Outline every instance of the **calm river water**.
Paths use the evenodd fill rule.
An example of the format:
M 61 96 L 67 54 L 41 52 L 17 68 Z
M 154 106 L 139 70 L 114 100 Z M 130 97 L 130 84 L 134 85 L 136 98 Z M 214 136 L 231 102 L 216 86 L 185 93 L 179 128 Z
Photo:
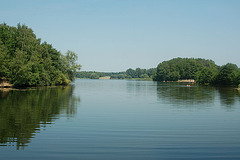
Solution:
M 0 159 L 27 160 L 54 159 L 59 160 L 63 160 L 67 159 L 72 160 L 139 160 L 171 160 L 180 159 L 184 160 L 193 159 L 210 159 L 221 160 L 240 159 L 240 92 L 234 89 L 228 88 L 219 88 L 198 86 L 194 85 L 187 88 L 186 84 L 172 83 L 161 83 L 146 81 L 108 80 L 76 80 L 72 86 L 64 87 L 43 88 L 30 90 L 0 91 Z

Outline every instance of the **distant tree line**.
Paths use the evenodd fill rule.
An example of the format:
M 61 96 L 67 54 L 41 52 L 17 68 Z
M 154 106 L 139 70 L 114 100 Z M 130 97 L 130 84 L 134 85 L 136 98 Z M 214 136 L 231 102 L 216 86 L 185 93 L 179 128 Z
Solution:
M 77 55 L 73 52 L 69 51 L 64 55 L 62 54 L 46 42 L 41 43 L 41 39 L 37 38 L 32 29 L 28 28 L 26 25 L 22 25 L 18 24 L 17 27 L 8 26 L 8 25 L 4 23 L 0 25 L 0 77 L 5 77 L 15 86 L 36 86 L 61 85 L 70 83 L 71 80 L 73 80 L 75 71 L 80 69 L 81 66 L 76 63 L 77 59 Z
M 168 61 L 164 61 L 157 66 L 157 68 L 146 69 L 136 68 L 135 70 L 130 68 L 123 72 L 110 72 L 112 73 L 100 72 L 88 71 L 76 72 L 75 76 L 78 78 L 99 79 L 100 77 L 109 76 L 113 79 L 133 79 L 161 81 L 175 81 L 189 79 L 194 79 L 197 83 L 207 85 L 236 85 L 240 84 L 240 70 L 237 65 L 231 63 L 221 66 L 216 65 L 214 61 L 206 59 L 198 58 L 175 58 Z
M 146 69 L 136 68 L 135 70 L 130 68 L 123 72 L 102 72 L 86 71 L 76 72 L 75 76 L 78 78 L 95 79 L 99 79 L 100 77 L 109 76 L 112 78 L 110 79 L 152 79 L 153 75 L 155 74 L 156 70 L 155 68 Z
M 237 65 L 230 63 L 227 64 L 222 66 L 217 66 L 214 61 L 198 58 L 197 59 L 193 58 L 174 58 L 174 59 L 160 63 L 157 67 L 157 69 L 156 73 L 153 77 L 154 82 L 155 81 L 176 81 L 180 79 L 192 79 L 196 80 L 199 84 L 222 85 L 236 85 L 240 84 L 240 70 Z

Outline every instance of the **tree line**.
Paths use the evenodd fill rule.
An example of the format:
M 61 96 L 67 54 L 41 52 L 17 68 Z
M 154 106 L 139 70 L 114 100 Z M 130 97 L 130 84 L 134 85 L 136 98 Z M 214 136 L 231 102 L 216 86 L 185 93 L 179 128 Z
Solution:
M 240 84 L 240 70 L 236 64 L 228 63 L 226 65 L 220 66 L 216 65 L 214 61 L 198 58 L 175 58 L 168 61 L 164 61 L 157 66 L 157 70 L 155 75 L 153 76 L 153 80 L 156 81 L 176 81 L 180 79 L 193 79 L 200 84 L 215 85 L 236 85 Z
M 226 65 L 220 66 L 216 65 L 214 61 L 206 59 L 200 58 L 174 58 L 168 61 L 164 61 L 157 66 L 157 68 L 144 69 L 138 68 L 134 69 L 130 68 L 123 72 L 115 72 L 108 73 L 104 72 L 84 71 L 78 72 L 74 75 L 79 78 L 95 79 L 99 79 L 100 77 L 109 76 L 113 79 L 138 79 L 142 80 L 165 81 L 175 81 L 189 79 L 194 79 L 197 83 L 207 85 L 236 85 L 240 84 L 240 70 L 236 64 L 228 63 Z
M 78 78 L 93 79 L 99 79 L 101 77 L 110 76 L 112 80 L 113 79 L 142 79 L 148 80 L 152 79 L 152 78 L 156 71 L 156 68 L 145 69 L 137 68 L 135 70 L 131 68 L 130 68 L 123 72 L 104 72 L 86 71 L 76 72 L 75 76 Z
M 225 65 L 221 66 L 216 65 L 214 61 L 198 58 L 175 58 L 168 61 L 164 61 L 157 66 L 157 68 L 144 69 L 138 68 L 134 69 L 130 68 L 123 72 L 112 72 L 108 73 L 102 72 L 87 71 L 79 72 L 81 65 L 77 64 L 77 54 L 69 50 L 65 55 L 61 53 L 46 42 L 42 43 L 40 38 L 37 38 L 32 29 L 25 25 L 18 24 L 17 27 L 9 26 L 4 23 L 0 25 L 0 82 L 2 77 L 6 78 L 15 86 L 38 86 L 61 85 L 69 84 L 75 77 L 80 78 L 98 79 L 100 77 L 109 76 L 113 79 L 135 79 L 161 81 L 175 81 L 183 79 L 195 79 L 199 84 L 222 85 L 235 85 L 240 84 L 240 70 L 236 64 L 229 63 Z
M 5 77 L 15 86 L 39 86 L 60 85 L 64 85 L 70 83 L 70 81 L 74 79 L 74 73 L 82 67 L 77 64 L 77 56 L 73 51 L 69 51 L 65 54 L 63 54 L 58 51 L 46 42 L 41 43 L 41 39 L 37 38 L 32 29 L 25 25 L 18 24 L 17 27 L 9 26 L 5 23 L 0 24 L 0 78 Z

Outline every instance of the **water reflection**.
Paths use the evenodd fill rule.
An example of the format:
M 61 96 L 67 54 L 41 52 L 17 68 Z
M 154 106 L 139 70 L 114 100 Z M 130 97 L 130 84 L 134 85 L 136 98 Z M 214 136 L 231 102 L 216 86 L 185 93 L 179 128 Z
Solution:
M 139 96 L 143 95 L 142 96 L 152 95 L 156 95 L 156 84 L 157 84 L 156 82 L 148 81 L 127 81 L 126 86 L 127 92 L 135 95 Z
M 212 87 L 208 87 L 193 85 L 189 87 L 187 84 L 181 83 L 168 83 L 158 82 L 157 85 L 157 93 L 159 100 L 165 103 L 170 103 L 174 105 L 181 105 L 188 106 L 193 104 L 208 103 L 213 103 L 215 96 L 215 89 Z
M 80 101 L 80 99 L 73 96 L 74 86 L 68 86 L 64 87 L 45 88 L 30 90 L 16 90 L 8 91 L 4 90 L 0 91 L 0 145 L 3 146 L 17 146 L 17 149 L 21 148 L 24 149 L 31 140 L 40 129 L 46 127 L 47 124 L 51 124 L 54 120 L 58 118 L 60 114 L 70 117 L 76 113 L 76 103 Z
M 230 88 L 220 87 L 222 88 L 217 88 L 218 92 L 220 97 L 221 105 L 229 108 L 230 107 L 235 106 L 235 103 L 239 102 L 237 101 L 240 100 L 240 92 L 236 89 Z
M 228 87 L 221 87 L 217 88 L 208 86 L 202 86 L 194 85 L 190 87 L 186 86 L 186 84 L 180 83 L 168 83 L 158 82 L 157 85 L 157 93 L 159 101 L 177 106 L 185 106 L 183 107 L 192 106 L 200 106 L 202 107 L 206 105 L 210 105 L 216 102 L 216 101 L 220 101 L 219 103 L 223 106 L 227 107 L 228 109 L 233 106 L 238 106 L 235 104 L 240 102 L 240 92 L 236 89 Z

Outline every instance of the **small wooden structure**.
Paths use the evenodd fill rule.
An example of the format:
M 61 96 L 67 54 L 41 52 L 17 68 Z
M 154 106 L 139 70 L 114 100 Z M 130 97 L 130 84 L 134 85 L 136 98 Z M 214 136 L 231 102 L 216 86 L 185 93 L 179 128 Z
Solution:
M 195 80 L 193 79 L 187 79 L 185 80 L 178 80 L 177 82 L 192 83 L 195 83 Z
M 0 77 L 0 88 L 11 88 L 12 86 L 12 84 L 4 77 Z
M 105 76 L 103 77 L 98 78 L 100 79 L 111 79 L 111 77 L 109 76 Z

